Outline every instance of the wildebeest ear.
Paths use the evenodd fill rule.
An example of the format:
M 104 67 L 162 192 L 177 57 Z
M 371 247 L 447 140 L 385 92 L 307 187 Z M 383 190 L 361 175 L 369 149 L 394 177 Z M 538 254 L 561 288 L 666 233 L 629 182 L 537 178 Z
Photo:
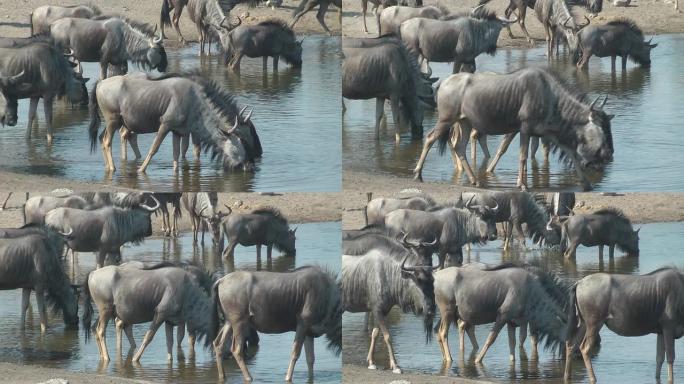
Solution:
M 613 114 L 607 114 L 607 118 L 610 120 L 611 120 L 617 115 Z
M 652 49 L 658 46 L 658 43 L 654 44 L 648 44 L 648 46 Z

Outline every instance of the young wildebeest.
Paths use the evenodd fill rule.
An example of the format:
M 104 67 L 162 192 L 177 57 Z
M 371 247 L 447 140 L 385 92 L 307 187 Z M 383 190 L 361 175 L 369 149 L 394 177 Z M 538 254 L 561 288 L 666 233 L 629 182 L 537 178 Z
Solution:
M 93 311 L 91 299 L 98 308 L 99 317 L 95 333 L 101 360 L 109 361 L 109 355 L 106 346 L 106 327 L 110 319 L 117 317 L 128 338 L 132 341 L 132 324 L 151 322 L 150 326 L 140 347 L 133 357 L 133 361 L 137 362 L 161 325 L 165 323 L 168 359 L 172 358 L 173 336 L 173 327 L 185 323 L 199 337 L 205 336 L 208 331 L 209 299 L 183 268 L 170 267 L 163 263 L 143 269 L 123 266 L 108 266 L 89 273 L 84 284 L 85 297 L 83 323 L 86 339 L 90 336 Z
M 487 53 L 493 55 L 496 51 L 496 43 L 500 32 L 503 27 L 517 21 L 498 18 L 494 12 L 479 7 L 467 15 L 454 15 L 445 20 L 436 20 L 420 18 L 411 19 L 402 23 L 400 29 L 401 38 L 410 50 L 417 53 L 420 57 L 428 62 L 453 62 L 453 73 L 461 71 L 474 72 L 476 68 L 475 61 L 476 57 L 482 53 Z
M 432 272 L 436 267 L 431 267 L 431 256 L 434 244 L 424 245 L 420 243 L 406 242 L 407 234 L 402 241 L 377 233 L 370 232 L 360 234 L 352 238 L 343 240 L 343 248 L 341 282 L 344 310 L 352 313 L 367 312 L 373 315 L 376 322 L 371 335 L 371 341 L 367 359 L 369 369 L 377 369 L 373 359 L 376 340 L 381 330 L 388 350 L 390 366 L 394 373 L 402 373 L 393 351 L 391 338 L 385 318 L 396 304 L 403 312 L 424 313 L 426 327 L 431 327 L 435 309 Z
M 191 0 L 187 2 L 188 8 L 188 15 L 196 26 L 200 37 L 200 55 L 204 54 L 204 49 L 205 43 L 209 43 L 209 53 L 211 53 L 211 40 L 212 36 L 218 35 L 222 48 L 226 51 L 228 44 L 228 34 L 230 30 L 240 25 L 243 21 L 238 17 L 237 24 L 226 24 L 229 15 L 225 14 L 221 5 L 218 0 Z M 183 3 L 179 1 L 174 7 L 179 17 L 182 9 Z M 164 12 L 164 7 L 161 11 Z
M 293 12 L 293 19 L 289 26 L 292 28 L 302 16 L 317 6 L 319 6 L 319 9 L 316 15 L 316 18 L 325 31 L 332 37 L 332 33 L 327 26 L 325 22 L 325 14 L 331 3 L 338 8 L 338 19 L 341 26 L 342 18 L 342 0 L 301 0 L 299 5 Z
M 229 274 L 219 280 L 214 284 L 212 292 L 212 306 L 210 320 L 210 329 L 215 338 L 213 343 L 220 378 L 224 378 L 223 365 L 223 348 L 232 331 L 231 352 L 242 372 L 245 381 L 253 380 L 244 361 L 243 346 L 251 328 L 261 333 L 274 334 L 296 331 L 292 353 L 285 380 L 291 383 L 295 364 L 299 357 L 303 345 L 305 349 L 309 378 L 313 378 L 314 351 L 313 338 L 319 337 L 325 334 L 329 342 L 329 347 L 340 353 L 342 345 L 342 307 L 340 291 L 333 274 L 313 266 L 305 266 L 286 273 L 237 271 Z M 219 313 L 223 315 L 225 322 L 219 332 Z
M 120 248 L 124 244 L 130 242 L 139 243 L 152 234 L 151 213 L 159 208 L 159 202 L 152 197 L 156 204 L 153 208 L 142 203 L 136 208 L 125 209 L 116 207 L 106 207 L 88 211 L 72 208 L 57 208 L 48 212 L 45 217 L 45 225 L 54 230 L 66 232 L 74 230 L 67 240 L 67 244 L 70 249 L 76 252 L 97 252 L 97 269 L 103 266 L 107 255 L 111 256 L 111 260 L 118 262 L 121 258 Z
M 384 223 L 385 227 L 394 233 L 409 233 L 416 239 L 429 242 L 437 240 L 439 244 L 437 250 L 440 268 L 444 268 L 446 260 L 450 264 L 460 265 L 463 260 L 462 246 L 471 243 L 482 243 L 488 240 L 496 240 L 496 225 L 493 219 L 489 217 L 481 217 L 465 209 L 454 208 L 450 207 L 428 212 L 405 209 L 395 210 L 386 215 Z
M 605 208 L 590 214 L 570 216 L 562 225 L 561 250 L 566 258 L 575 258 L 577 248 L 580 244 L 586 246 L 599 246 L 599 258 L 603 259 L 603 248 L 605 244 L 609 247 L 609 257 L 613 259 L 615 246 L 633 256 L 639 256 L 639 244 L 638 230 L 634 231 L 630 220 L 619 210 L 615 208 Z
M 46 302 L 62 312 L 64 321 L 67 327 L 78 327 L 78 301 L 60 264 L 60 255 L 49 240 L 47 236 L 39 234 L 29 234 L 24 236 L 13 238 L 0 238 L 0 290 L 22 289 L 21 328 L 25 328 L 26 313 L 28 309 L 31 289 L 36 292 L 36 298 L 40 320 L 41 332 L 45 333 L 47 326 L 47 317 Z
M 156 69 L 161 72 L 165 72 L 168 64 L 166 53 L 162 43 L 162 38 L 155 35 L 156 31 L 144 24 L 120 17 L 113 17 L 106 16 L 93 19 L 63 18 L 52 23 L 50 27 L 50 35 L 58 45 L 67 50 L 72 50 L 75 59 L 81 62 L 100 62 L 100 79 L 107 78 L 108 65 L 119 66 L 125 65 L 128 60 L 146 69 Z
M 30 16 L 30 32 L 32 36 L 43 33 L 49 32 L 51 23 L 59 19 L 68 17 L 73 18 L 77 18 L 90 19 L 101 14 L 100 9 L 90 3 L 89 5 L 76 5 L 68 6 L 46 5 L 34 9 Z
M 420 138 L 423 134 L 422 120 L 425 106 L 432 104 L 432 88 L 429 81 L 421 73 L 416 57 L 396 37 L 385 37 L 377 39 L 343 39 L 343 52 L 345 56 L 342 65 L 342 93 L 344 98 L 355 100 L 376 99 L 375 134 L 379 138 L 379 130 L 384 111 L 385 100 L 389 100 L 396 129 L 395 140 L 400 141 L 401 130 L 406 124 L 410 127 L 412 138 Z
M 14 48 L 0 48 L 0 92 L 5 100 L 5 108 L 0 112 L 3 117 L 0 122 L 12 126 L 17 125 L 18 99 L 30 98 L 26 137 L 31 138 L 31 132 L 37 109 L 39 99 L 43 98 L 45 118 L 47 129 L 47 141 L 50 145 L 53 139 L 52 118 L 53 101 L 57 97 L 63 97 L 71 103 L 75 103 L 81 101 L 84 95 L 83 88 L 88 79 L 84 79 L 80 74 L 75 73 L 66 57 L 52 44 L 39 41 Z
M 218 197 L 217 192 L 206 192 L 192 193 L 188 192 L 183 194 L 181 199 L 184 207 L 189 213 L 192 225 L 193 237 L 193 244 L 197 244 L 198 233 L 201 228 L 202 231 L 201 244 L 204 245 L 204 238 L 205 232 L 208 226 L 212 236 L 212 242 L 214 246 L 218 246 L 222 242 L 221 233 L 221 224 L 224 217 L 229 215 L 232 211 L 231 207 L 225 206 L 230 212 L 224 213 L 217 209 Z
M 565 0 L 535 0 L 534 6 L 535 12 L 539 21 L 544 27 L 546 35 L 547 47 L 547 57 L 551 57 L 555 43 L 557 54 L 559 49 L 558 42 L 562 35 L 567 42 L 571 53 L 576 52 L 578 48 L 578 44 L 577 33 L 591 23 L 585 15 L 586 23 L 581 25 L 576 24 L 572 15 L 569 10 Z
M 252 169 L 254 160 L 262 155 L 262 148 L 250 115 L 243 117 L 233 96 L 213 81 L 194 73 L 170 74 L 156 78 L 127 75 L 115 77 L 96 83 L 91 93 L 89 134 L 91 139 L 91 150 L 95 149 L 100 121 L 98 109 L 102 110 L 106 123 L 102 144 L 106 170 L 115 171 L 111 147 L 114 132 L 123 126 L 129 131 L 139 134 L 158 132 L 147 156 L 137 172 L 144 173 L 152 158 L 168 133 L 173 132 L 173 155 L 174 169 L 177 169 L 181 148 L 181 137 L 190 135 L 194 145 L 195 157 L 199 156 L 201 148 L 212 150 L 212 157 L 223 162 L 224 168 L 231 169 L 241 166 L 247 170 Z
M 399 27 L 404 21 L 415 18 L 438 19 L 449 14 L 449 10 L 439 5 L 435 6 L 427 6 L 418 8 L 407 6 L 393 6 L 383 9 L 379 17 L 379 27 L 378 36 L 381 36 L 391 34 L 399 35 Z
M 279 58 L 282 57 L 287 63 L 300 68 L 302 64 L 302 41 L 297 41 L 294 32 L 284 21 L 277 19 L 269 19 L 254 25 L 243 25 L 232 30 L 228 37 L 228 44 L 225 54 L 225 62 L 234 70 L 239 71 L 241 58 L 245 56 L 252 58 L 263 57 L 263 69 L 266 70 L 268 57 L 273 57 L 273 69 L 277 71 Z
M 228 244 L 222 255 L 227 258 L 233 258 L 234 254 L 234 250 L 238 244 L 245 246 L 251 246 L 256 245 L 257 260 L 261 260 L 261 245 L 267 246 L 267 259 L 271 260 L 273 247 L 280 251 L 284 252 L 286 256 L 296 257 L 296 249 L 295 245 L 297 228 L 290 229 L 288 222 L 284 215 L 278 209 L 271 207 L 257 208 L 248 214 L 233 214 L 223 221 L 223 232 L 227 238 Z
M 436 203 L 430 196 L 424 195 L 415 196 L 396 198 L 386 198 L 382 197 L 373 199 L 368 202 L 364 210 L 366 225 L 384 225 L 384 219 L 387 214 L 398 209 L 407 209 L 425 211 L 435 206 Z
M 162 230 L 165 236 L 169 236 L 171 235 L 178 236 L 177 221 L 181 216 L 181 201 L 182 193 L 174 193 L 156 192 L 152 194 L 160 203 L 160 209 L 163 221 L 162 226 Z M 171 204 L 173 208 L 173 224 L 171 224 L 170 215 L 168 209 L 168 204 Z
M 542 285 L 542 281 L 529 271 L 512 265 L 505 264 L 497 267 L 484 269 L 463 267 L 452 267 L 437 271 L 434 275 L 434 292 L 441 319 L 439 327 L 438 338 L 444 362 L 451 363 L 452 359 L 448 344 L 448 330 L 451 323 L 457 319 L 463 321 L 463 327 L 467 330 L 475 325 L 495 323 L 482 349 L 474 361 L 479 364 L 503 327 L 508 325 L 510 359 L 515 360 L 515 327 L 530 325 L 541 339 L 546 338 L 546 346 L 557 347 L 565 340 L 566 323 L 562 305 L 558 304 Z M 544 282 L 553 283 L 556 279 L 545 279 Z M 431 331 L 431 325 L 426 331 Z
M 668 373 L 669 383 L 673 382 L 673 363 L 675 358 L 674 341 L 684 335 L 684 277 L 678 269 L 669 267 L 659 269 L 644 275 L 636 276 L 600 273 L 596 273 L 583 278 L 572 289 L 570 299 L 571 306 L 568 310 L 568 337 L 572 336 L 579 331 L 578 324 L 583 323 L 586 327 L 580 347 L 585 366 L 591 383 L 595 383 L 596 379 L 591 362 L 591 347 L 604 324 L 615 333 L 622 336 L 641 336 L 653 333 L 657 334 L 656 355 L 656 379 L 659 383 L 661 367 L 667 353 Z M 568 381 L 571 375 L 572 351 L 575 345 L 568 342 L 566 346 L 566 363 L 564 377 Z
M 573 162 L 584 189 L 588 190 L 592 187 L 583 171 L 588 168 L 600 168 L 613 158 L 613 146 L 610 121 L 613 117 L 602 110 L 603 104 L 596 106 L 598 98 L 590 104 L 573 95 L 551 72 L 540 68 L 527 68 L 506 75 L 464 74 L 452 75 L 441 84 L 438 96 L 439 119 L 434 129 L 428 134 L 419 160 L 414 171 L 416 179 L 422 180 L 422 170 L 427 154 L 435 141 L 439 140 L 442 154 L 453 134 L 455 123 L 459 123 L 460 135 L 453 147 L 471 183 L 476 184 L 477 180 L 466 158 L 465 154 L 471 130 L 475 129 L 480 133 L 497 135 L 520 132 L 520 155 L 517 185 L 523 189 L 527 189 L 527 160 L 530 137 L 537 136 L 547 140 L 562 151 L 562 157 Z M 504 153 L 515 135 L 507 135 L 502 145 Z
M 589 58 L 593 55 L 600 57 L 611 57 L 611 69 L 614 73 L 615 69 L 616 56 L 620 56 L 622 60 L 622 70 L 625 71 L 628 57 L 638 64 L 647 67 L 651 65 L 650 53 L 651 49 L 655 48 L 658 44 L 652 44 L 650 39 L 647 43 L 644 39 L 643 33 L 633 20 L 625 18 L 620 18 L 611 21 L 604 25 L 592 25 L 582 30 L 579 35 L 581 54 L 581 58 L 577 64 L 578 67 L 587 67 Z

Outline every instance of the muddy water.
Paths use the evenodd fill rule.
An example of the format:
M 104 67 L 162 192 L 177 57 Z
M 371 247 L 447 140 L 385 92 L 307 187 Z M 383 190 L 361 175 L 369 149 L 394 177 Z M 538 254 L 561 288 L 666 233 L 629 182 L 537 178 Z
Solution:
M 19 331 L 21 291 L 0 291 L 0 360 L 61 368 L 76 371 L 83 371 L 155 381 L 181 383 L 219 383 L 213 354 L 197 346 L 195 359 L 187 357 L 187 337 L 183 344 L 184 357 L 180 357 L 175 348 L 173 362 L 167 362 L 165 335 L 162 327 L 142 357 L 140 365 L 131 364 L 127 341 L 124 341 L 122 354 L 116 351 L 114 328 L 111 322 L 107 331 L 107 345 L 112 361 L 107 365 L 100 365 L 95 341 L 84 342 L 83 332 L 65 331 L 59 318 L 50 317 L 48 334 L 40 336 L 39 322 L 34 303 L 30 324 L 25 333 Z M 274 255 L 272 265 L 267 265 L 264 251 L 263 264 L 257 264 L 255 248 L 237 247 L 233 264 L 225 266 L 209 246 L 202 248 L 193 248 L 191 234 L 184 234 L 178 239 L 149 238 L 141 246 L 123 248 L 123 260 L 163 261 L 194 261 L 203 263 L 207 269 L 228 272 L 235 269 L 285 271 L 302 265 L 317 264 L 338 271 L 340 260 L 340 222 L 301 224 L 297 232 L 297 258 Z M 261 335 L 259 347 L 248 351 L 247 363 L 251 373 L 257 382 L 283 382 L 289 359 L 294 332 L 278 335 Z M 315 340 L 315 381 L 323 383 L 340 383 L 340 357 L 326 349 L 326 339 L 320 338 Z M 94 268 L 94 256 L 84 253 L 79 255 L 73 274 L 75 281 L 82 282 L 86 273 Z M 234 360 L 225 360 L 226 383 L 242 383 L 242 376 Z M 294 382 L 304 382 L 308 379 L 305 358 L 303 353 L 295 369 Z M 149 324 L 134 325 L 135 340 L 139 344 L 142 340 Z M 212 240 L 206 238 L 208 246 Z
M 447 369 L 442 368 L 440 351 L 435 340 L 426 345 L 421 318 L 394 310 L 390 315 L 389 325 L 398 362 L 404 370 L 417 372 L 474 378 L 488 378 L 503 382 L 533 382 L 556 383 L 562 380 L 563 363 L 556 357 L 540 349 L 539 359 L 532 359 L 529 341 L 524 345 L 529 354 L 526 358 L 516 354 L 516 363 L 509 363 L 507 335 L 504 329 L 486 355 L 483 366 L 474 364 L 475 356 L 471 356 L 472 349 L 466 337 L 465 357 L 459 353 L 457 329 L 450 328 L 449 341 L 454 363 Z M 465 262 L 476 261 L 489 264 L 496 264 L 507 261 L 539 261 L 565 278 L 575 280 L 592 273 L 600 271 L 631 274 L 642 274 L 667 265 L 680 265 L 679 244 L 684 233 L 684 223 L 657 223 L 643 225 L 640 234 L 640 258 L 623 257 L 618 251 L 613 263 L 608 262 L 607 251 L 603 264 L 599 263 L 597 248 L 578 247 L 576 263 L 566 262 L 560 254 L 535 249 L 503 255 L 500 241 L 492 242 L 484 246 L 475 248 L 466 256 Z M 601 351 L 592 361 L 598 381 L 628 383 L 654 382 L 656 336 L 652 335 L 640 337 L 619 337 L 604 327 L 600 333 L 602 340 Z M 369 343 L 364 327 L 364 314 L 345 314 L 343 319 L 344 335 L 344 363 L 364 365 Z M 380 337 L 375 356 L 378 367 L 388 367 L 386 351 Z M 581 361 L 575 361 L 573 368 L 574 382 L 587 382 L 586 372 Z M 481 347 L 484 343 L 491 325 L 476 326 L 477 340 Z M 684 370 L 684 361 L 678 358 L 675 362 L 675 373 Z M 681 343 L 677 342 L 677 348 L 681 348 Z
M 19 104 L 19 121 L 17 126 L 0 128 L 0 166 L 6 171 L 57 176 L 70 180 L 103 182 L 133 188 L 163 191 L 335 191 L 341 189 L 340 118 L 340 39 L 308 35 L 303 42 L 303 68 L 293 69 L 281 60 L 278 72 L 274 72 L 269 61 L 269 71 L 263 72 L 261 59 L 243 59 L 241 75 L 225 70 L 217 54 L 201 61 L 195 45 L 182 49 L 168 49 L 170 71 L 186 70 L 200 67 L 201 71 L 236 94 L 239 104 L 254 106 L 253 119 L 264 149 L 264 154 L 257 164 L 258 169 L 255 173 L 225 172 L 220 165 L 211 162 L 208 155 L 201 156 L 201 165 L 195 161 L 192 151 L 188 151 L 188 161 L 177 174 L 173 173 L 171 136 L 167 137 L 152 161 L 145 175 L 135 173 L 142 160 L 136 161 L 129 147 L 129 161 L 121 161 L 118 134 L 114 142 L 113 149 L 117 172 L 110 174 L 105 172 L 101 149 L 90 154 L 87 128 L 89 120 L 87 107 L 73 108 L 56 102 L 54 119 L 55 141 L 51 147 L 46 146 L 42 101 L 38 111 L 39 123 L 33 130 L 34 139 L 28 141 L 24 138 L 29 100 L 21 100 Z M 99 64 L 84 63 L 85 76 L 92 78 L 88 85 L 89 90 L 99 75 Z M 140 135 L 139 146 L 144 157 L 152 144 L 155 134 Z
M 684 59 L 679 53 L 684 47 L 684 35 L 661 35 L 654 38 L 659 44 L 652 52 L 652 67 L 648 70 L 629 63 L 625 74 L 618 68 L 617 74 L 611 74 L 610 59 L 591 58 L 588 72 L 577 71 L 565 57 L 552 61 L 551 66 L 572 84 L 587 92 L 591 100 L 599 95 L 607 95 L 609 99 L 605 107 L 608 113 L 617 115 L 612 122 L 615 151 L 614 161 L 603 172 L 589 175 L 596 189 L 606 191 L 649 191 L 660 190 L 673 191 L 684 190 L 684 180 L 675 176 L 682 158 L 680 149 L 684 141 L 679 131 L 684 114 L 677 96 L 684 91 L 684 79 L 671 69 L 681 67 Z M 395 145 L 395 129 L 388 106 L 389 123 L 377 142 L 374 135 L 375 100 L 353 101 L 345 100 L 347 108 L 343 121 L 344 169 L 411 177 L 422 147 L 422 141 L 411 141 L 408 133 L 403 134 L 401 144 Z M 546 65 L 547 61 L 542 47 L 531 49 L 500 49 L 495 56 L 482 55 L 477 59 L 478 70 L 507 73 L 524 67 Z M 537 154 L 538 164 L 528 165 L 528 185 L 540 190 L 557 188 L 578 189 L 575 171 L 559 163 L 557 157 L 552 155 L 550 164 L 544 166 L 541 151 Z M 481 159 L 483 153 L 479 150 L 477 167 L 471 164 L 484 188 L 504 188 L 515 187 L 518 167 L 518 153 L 519 141 L 516 137 L 498 165 L 494 175 L 485 174 Z M 439 156 L 434 147 L 427 159 L 423 174 L 424 180 L 446 182 L 464 185 L 469 183 L 465 174 L 456 174 L 450 155 Z M 442 78 L 451 74 L 451 67 L 445 63 L 434 63 L 433 76 Z M 423 122 L 426 133 L 434 127 L 437 117 L 436 112 L 429 112 Z M 492 157 L 501 141 L 501 137 L 489 137 L 488 144 Z

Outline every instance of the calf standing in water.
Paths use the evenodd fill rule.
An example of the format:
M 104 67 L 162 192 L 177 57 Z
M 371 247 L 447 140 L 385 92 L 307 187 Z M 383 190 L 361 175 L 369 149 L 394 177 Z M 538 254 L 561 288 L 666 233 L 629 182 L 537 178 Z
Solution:
M 237 245 L 250 246 L 256 245 L 257 260 L 261 260 L 261 245 L 267 245 L 267 259 L 271 261 L 272 255 L 272 249 L 274 246 L 279 250 L 284 251 L 286 255 L 294 257 L 296 254 L 295 242 L 296 238 L 295 235 L 296 229 L 290 229 L 287 220 L 278 209 L 271 207 L 256 209 L 247 214 L 233 214 L 223 221 L 223 231 L 228 240 L 228 245 L 224 251 L 223 256 L 231 259 L 234 255 L 234 250 Z
M 603 245 L 609 246 L 609 257 L 613 259 L 615 246 L 625 251 L 631 256 L 639 256 L 639 239 L 638 234 L 639 230 L 634 231 L 630 220 L 619 210 L 615 208 L 606 208 L 587 215 L 579 215 L 571 216 L 562 224 L 561 250 L 566 258 L 575 258 L 577 248 L 580 244 L 586 246 L 599 246 L 599 258 L 603 259 Z

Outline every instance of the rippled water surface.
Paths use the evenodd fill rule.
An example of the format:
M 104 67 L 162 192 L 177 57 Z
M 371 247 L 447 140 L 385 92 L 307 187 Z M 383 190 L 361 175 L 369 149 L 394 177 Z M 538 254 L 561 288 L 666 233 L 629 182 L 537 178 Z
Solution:
M 681 149 L 684 139 L 680 131 L 684 117 L 684 109 L 678 104 L 684 91 L 684 79 L 675 69 L 684 65 L 684 35 L 661 35 L 653 38 L 660 44 L 652 52 L 652 65 L 650 69 L 640 68 L 629 62 L 625 74 L 620 69 L 620 59 L 616 74 L 611 74 L 610 59 L 590 58 L 588 73 L 576 70 L 565 56 L 553 61 L 551 65 L 563 78 L 588 93 L 590 100 L 600 95 L 607 95 L 609 99 L 605 107 L 607 112 L 616 115 L 612 122 L 615 153 L 613 163 L 608 165 L 602 174 L 589 175 L 596 189 L 603 191 L 684 191 L 684 179 L 675 175 L 680 173 Z M 375 100 L 355 101 L 345 100 L 347 110 L 343 119 L 344 169 L 411 177 L 422 147 L 422 141 L 411 141 L 408 133 L 403 135 L 401 144 L 396 145 L 394 139 L 395 127 L 388 107 L 389 122 L 378 141 L 374 138 Z M 524 67 L 546 65 L 545 49 L 541 46 L 533 49 L 501 48 L 495 56 L 481 55 L 477 60 L 478 71 L 511 72 Z M 543 164 L 540 150 L 537 156 L 540 164 L 528 166 L 528 186 L 538 189 L 579 189 L 575 171 L 559 163 L 557 156 L 552 155 L 548 167 Z M 515 188 L 518 166 L 519 141 L 516 137 L 499 163 L 493 176 L 471 165 L 485 188 Z M 464 185 L 470 184 L 464 174 L 456 174 L 450 155 L 439 156 L 434 146 L 427 159 L 423 173 L 424 181 L 441 181 Z M 444 63 L 433 63 L 433 77 L 443 78 L 451 74 L 451 66 Z M 437 112 L 428 112 L 423 123 L 426 135 L 434 126 L 437 119 Z M 489 137 L 488 146 L 493 157 L 502 137 Z M 478 168 L 482 167 L 482 152 L 478 149 Z
M 398 363 L 404 370 L 417 372 L 474 378 L 488 378 L 503 382 L 535 382 L 554 383 L 561 382 L 564 365 L 560 359 L 540 348 L 539 359 L 531 359 L 529 337 L 525 347 L 530 356 L 516 355 L 516 363 L 509 363 L 507 335 L 505 327 L 484 358 L 483 365 L 475 365 L 470 344 L 466 337 L 465 357 L 460 355 L 458 344 L 458 334 L 455 326 L 451 327 L 449 336 L 450 348 L 454 361 L 451 367 L 443 370 L 441 354 L 436 339 L 426 346 L 422 318 L 409 314 L 403 314 L 395 309 L 391 312 L 388 322 Z M 578 247 L 576 262 L 566 262 L 560 254 L 531 248 L 526 252 L 512 252 L 506 255 L 502 254 L 501 241 L 491 242 L 481 247 L 474 247 L 469 255 L 464 252 L 465 262 L 478 262 L 493 264 L 509 261 L 537 261 L 564 277 L 574 281 L 589 274 L 601 271 L 614 273 L 643 274 L 667 265 L 682 266 L 681 253 L 681 240 L 684 235 L 684 223 L 657 223 L 641 225 L 640 238 L 640 256 L 636 258 L 622 256 L 617 249 L 614 262 L 610 263 L 606 251 L 603 263 L 599 263 L 598 248 Z M 602 342 L 600 352 L 592 361 L 598 382 L 632 384 L 654 382 L 656 339 L 655 335 L 639 337 L 619 337 L 604 326 L 600 333 Z M 343 318 L 344 336 L 344 363 L 364 365 L 369 343 L 369 332 L 364 331 L 364 314 L 345 314 Z M 389 366 L 383 340 L 379 337 L 374 357 L 379 368 Z M 573 363 L 573 382 L 587 382 L 587 377 L 581 358 Z M 476 326 L 476 334 L 478 342 L 482 347 L 492 325 Z M 684 360 L 676 358 L 674 372 L 684 372 Z M 682 349 L 681 341 L 676 341 L 676 350 Z
M 195 360 L 186 356 L 181 359 L 174 348 L 174 362 L 167 362 L 165 334 L 162 326 L 144 353 L 139 366 L 131 364 L 127 340 L 123 342 L 123 353 L 116 351 L 114 327 L 111 321 L 107 330 L 107 345 L 112 361 L 106 365 L 100 365 L 98 352 L 94 339 L 84 343 L 83 331 L 66 331 L 61 323 L 61 318 L 50 316 L 48 332 L 44 336 L 40 336 L 39 319 L 32 295 L 31 323 L 23 334 L 19 329 L 21 296 L 20 290 L 0 291 L 0 360 L 68 369 L 74 371 L 84 371 L 147 380 L 178 383 L 215 383 L 219 382 L 213 354 L 197 345 Z M 339 222 L 300 224 L 297 233 L 297 258 L 274 255 L 272 265 L 268 265 L 264 251 L 261 264 L 257 264 L 255 248 L 237 247 L 233 265 L 224 264 L 208 245 L 205 249 L 193 247 L 191 234 L 184 234 L 178 239 L 149 238 L 140 246 L 125 247 L 122 252 L 124 260 L 140 260 L 149 262 L 168 261 L 193 261 L 202 263 L 209 270 L 229 272 L 235 269 L 284 271 L 304 265 L 316 264 L 338 271 L 340 262 L 340 234 L 341 226 Z M 247 365 L 256 382 L 276 383 L 284 381 L 294 336 L 293 332 L 276 335 L 261 335 L 259 347 L 248 351 Z M 315 339 L 315 383 L 340 383 L 340 358 L 326 348 L 327 341 L 324 337 Z M 81 253 L 73 269 L 67 267 L 74 282 L 82 283 L 87 273 L 95 267 L 93 254 Z M 242 376 L 233 358 L 224 362 L 227 383 L 242 383 Z M 294 382 L 303 382 L 307 381 L 307 366 L 303 352 L 295 368 Z M 149 324 L 140 324 L 133 327 L 136 343 L 141 343 Z M 187 356 L 187 336 L 182 346 Z
M 198 46 L 193 45 L 183 49 L 167 49 L 169 57 L 169 71 L 180 71 L 200 67 L 203 73 L 219 82 L 237 96 L 239 104 L 254 106 L 253 120 L 264 148 L 264 155 L 257 163 L 258 170 L 254 173 L 236 172 L 225 172 L 219 164 L 212 163 L 208 155 L 201 156 L 201 165 L 197 164 L 190 149 L 188 161 L 177 174 L 173 173 L 171 136 L 167 137 L 152 161 L 145 175 L 138 175 L 135 170 L 143 162 L 133 160 L 133 154 L 129 147 L 129 161 L 120 161 L 119 136 L 115 135 L 113 153 L 117 170 L 114 174 L 105 173 L 101 149 L 90 153 L 87 129 L 89 120 L 87 107 L 68 107 L 57 101 L 54 110 L 55 141 L 50 148 L 46 145 L 44 120 L 41 101 L 38 113 L 39 124 L 33 131 L 33 140 L 24 139 L 29 99 L 20 101 L 17 127 L 0 127 L 0 168 L 13 172 L 57 176 L 68 180 L 104 182 L 134 188 L 162 191 L 336 191 L 341 188 L 340 119 L 341 110 L 340 39 L 309 35 L 303 41 L 303 67 L 299 69 L 292 68 L 281 60 L 278 72 L 273 72 L 270 59 L 266 73 L 262 69 L 262 60 L 244 58 L 239 75 L 224 68 L 218 55 L 200 60 Z M 88 85 L 89 91 L 99 74 L 99 63 L 84 63 L 84 76 L 92 78 Z M 139 136 L 139 146 L 144 158 L 154 138 L 154 133 Z

